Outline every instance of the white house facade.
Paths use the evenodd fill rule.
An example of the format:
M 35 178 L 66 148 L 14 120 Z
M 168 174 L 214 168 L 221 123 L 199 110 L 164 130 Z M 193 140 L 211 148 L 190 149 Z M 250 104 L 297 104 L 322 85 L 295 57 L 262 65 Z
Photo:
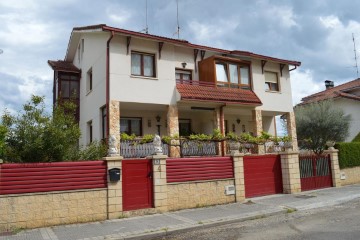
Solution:
M 293 139 L 294 146 L 297 146 L 295 125 L 289 72 L 300 66 L 300 62 L 275 58 L 238 50 L 233 51 L 198 45 L 185 41 L 125 30 L 104 25 L 73 28 L 64 60 L 47 61 L 54 71 L 54 99 L 75 97 L 78 104 L 78 113 L 77 117 L 82 133 L 80 144 L 84 145 L 94 140 L 106 139 L 110 134 L 119 139 L 121 132 L 142 136 L 146 134 L 172 135 L 176 134 L 187 135 L 191 133 L 212 133 L 213 129 L 219 129 L 224 133 L 232 131 L 238 134 L 248 132 L 258 136 L 264 130 L 276 136 L 275 116 L 286 114 L 289 132 Z

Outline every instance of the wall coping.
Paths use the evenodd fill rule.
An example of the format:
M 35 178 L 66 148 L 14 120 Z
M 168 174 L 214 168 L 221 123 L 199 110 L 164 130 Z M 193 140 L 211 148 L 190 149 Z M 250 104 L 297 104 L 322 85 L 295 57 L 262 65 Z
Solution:
M 278 154 L 283 155 L 297 155 L 300 153 L 297 151 L 284 151 L 286 152 L 281 152 Z
M 340 150 L 333 148 L 335 149 L 332 149 L 324 150 L 324 153 L 338 153 L 339 151 Z
M 227 178 L 225 179 L 219 179 L 203 180 L 188 181 L 186 182 L 179 182 L 167 183 L 167 185 L 174 185 L 185 184 L 200 183 L 212 182 L 221 181 L 235 180 L 235 178 Z
M 103 160 L 106 161 L 120 161 L 124 159 L 122 156 L 111 156 L 109 157 L 103 157 Z
M 157 155 L 154 155 L 146 157 L 148 159 L 161 159 L 159 160 L 170 158 L 166 155 L 161 155 L 163 154 L 159 155 L 161 154 Z
M 0 198 L 13 197 L 31 196 L 38 195 L 58 194 L 71 193 L 83 192 L 98 191 L 105 191 L 108 189 L 106 188 L 95 188 L 91 189 L 87 189 L 73 190 L 60 191 L 56 191 L 42 192 L 28 193 L 14 194 L 0 195 Z

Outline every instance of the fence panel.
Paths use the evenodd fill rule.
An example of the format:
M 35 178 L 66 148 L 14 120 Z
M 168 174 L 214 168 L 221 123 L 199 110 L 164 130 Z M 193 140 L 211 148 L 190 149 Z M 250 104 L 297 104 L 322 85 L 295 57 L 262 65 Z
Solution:
M 121 141 L 120 144 L 120 155 L 124 157 L 125 158 L 142 158 L 153 155 L 155 151 L 155 149 L 153 143 L 146 143 L 140 144 L 140 140 L 133 140 L 129 141 Z M 168 155 L 168 145 L 166 144 L 162 144 L 163 151 L 164 155 Z
M 166 167 L 167 169 L 167 183 L 178 182 L 182 182 L 202 180 L 223 179 L 230 178 L 234 178 L 233 166 L 233 162 L 231 157 L 203 157 L 199 158 L 180 158 L 168 159 Z
M 106 161 L 80 161 L 78 162 L 64 162 L 42 163 L 14 164 L 1 164 L 0 169 L 0 195 L 42 192 L 56 191 L 75 190 L 84 189 L 103 188 L 107 187 Z

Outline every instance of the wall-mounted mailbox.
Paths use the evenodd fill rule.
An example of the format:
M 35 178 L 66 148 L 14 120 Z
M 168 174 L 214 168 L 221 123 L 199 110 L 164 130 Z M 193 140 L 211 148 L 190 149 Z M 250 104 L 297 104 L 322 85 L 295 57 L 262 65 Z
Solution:
M 117 168 L 113 168 L 108 170 L 109 174 L 109 178 L 110 182 L 115 182 L 120 181 L 120 175 L 121 177 L 120 173 L 121 175 L 120 170 L 122 169 Z

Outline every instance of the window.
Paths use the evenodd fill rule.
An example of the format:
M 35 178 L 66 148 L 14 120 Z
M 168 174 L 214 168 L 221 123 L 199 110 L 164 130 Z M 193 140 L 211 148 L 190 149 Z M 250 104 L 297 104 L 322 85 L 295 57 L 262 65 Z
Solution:
M 92 89 L 93 82 L 93 78 L 92 67 L 87 73 L 87 93 L 91 91 Z
M 59 75 L 60 87 L 60 94 L 59 94 L 63 99 L 70 98 L 78 99 L 79 97 L 79 85 L 78 76 L 61 74 L 63 75 Z
M 137 136 L 141 136 L 142 134 L 142 119 L 140 118 L 135 118 L 125 117 L 120 119 L 120 133 L 124 133 L 129 134 L 129 135 L 134 134 Z
M 107 111 L 106 106 L 103 106 L 101 109 L 101 125 L 102 123 L 101 127 L 102 137 L 103 140 L 106 139 L 107 135 L 106 137 L 107 121 Z
M 222 87 L 240 88 L 245 89 L 250 89 L 250 81 L 249 66 L 245 65 L 242 65 L 234 63 L 221 62 L 217 62 L 216 65 L 216 72 L 217 86 Z
M 93 139 L 93 130 L 92 121 L 90 121 L 87 123 L 88 129 L 88 143 L 92 143 Z
M 153 54 L 140 53 L 136 52 L 132 52 L 131 55 L 131 74 L 137 76 L 154 77 L 156 76 L 155 71 L 155 55 Z
M 189 136 L 191 133 L 191 120 L 189 119 L 179 119 L 179 135 L 182 136 Z
M 175 72 L 175 79 L 177 80 L 183 80 L 187 81 L 192 79 L 192 72 L 189 70 L 176 69 Z M 181 82 L 183 81 L 179 81 Z
M 265 90 L 268 91 L 279 91 L 278 76 L 279 75 L 275 72 L 269 72 L 265 71 Z

